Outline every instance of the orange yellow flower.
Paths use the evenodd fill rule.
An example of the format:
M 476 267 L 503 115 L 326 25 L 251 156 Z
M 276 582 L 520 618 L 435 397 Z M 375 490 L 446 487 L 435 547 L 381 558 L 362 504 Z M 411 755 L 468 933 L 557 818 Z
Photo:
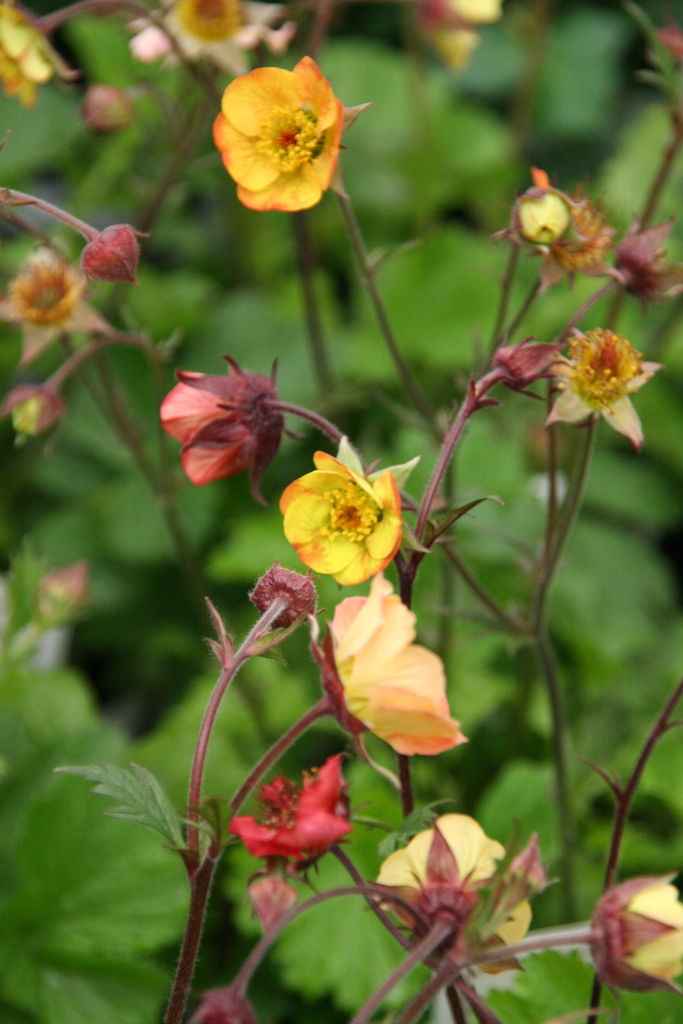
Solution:
M 392 591 L 391 584 L 380 574 L 372 582 L 369 597 L 348 597 L 337 606 L 331 626 L 334 660 L 346 708 L 370 730 L 402 754 L 437 754 L 465 741 L 458 721 L 451 718 L 445 690 L 446 683 L 442 661 L 438 656 L 415 643 L 415 616 Z
M 629 438 L 637 450 L 643 444 L 643 434 L 640 420 L 628 396 L 640 389 L 661 366 L 657 363 L 643 361 L 641 355 L 627 340 L 611 331 L 597 328 L 584 334 L 578 331 L 569 342 L 569 358 L 559 356 L 552 368 L 561 394 L 554 404 L 546 423 L 563 422 L 576 423 L 597 415 L 602 416 L 613 429 Z
M 55 72 L 66 78 L 70 73 L 44 37 L 11 2 L 1 2 L 0 7 L 0 79 L 7 95 L 17 95 L 23 105 L 29 107 L 35 103 L 37 87 L 52 78 Z
M 43 245 L 30 256 L 21 272 L 11 281 L 7 295 L 0 300 L 0 320 L 21 323 L 23 332 L 21 365 L 32 362 L 62 331 L 81 331 L 88 332 L 106 329 L 106 323 L 84 299 L 87 282 L 80 270 L 65 263 L 55 250 Z
M 488 920 L 475 913 L 479 899 L 478 892 L 495 878 L 497 861 L 504 857 L 505 851 L 502 845 L 486 836 L 480 825 L 471 817 L 461 814 L 445 814 L 436 820 L 434 827 L 418 833 L 405 847 L 392 853 L 382 864 L 376 883 L 394 890 L 418 913 L 414 917 L 407 908 L 397 905 L 395 912 L 418 934 L 437 920 L 450 922 L 452 929 L 452 956 L 456 958 L 478 949 L 515 944 L 525 936 L 531 919 L 531 909 L 524 899 L 502 913 L 494 900 L 491 906 L 491 916 Z M 493 973 L 516 966 L 514 961 L 506 960 L 482 966 L 483 970 Z
M 314 206 L 331 183 L 338 157 L 343 120 L 342 103 L 335 97 L 330 85 L 311 58 L 305 56 L 292 71 L 270 67 L 260 68 L 233 81 L 224 92 L 221 112 L 214 122 L 214 140 L 228 172 L 237 183 L 237 196 L 243 204 L 254 210 L 300 210 Z
M 339 584 L 352 585 L 361 583 L 385 568 L 394 557 L 401 541 L 402 522 L 399 492 L 395 479 L 388 470 L 367 478 L 327 453 L 319 451 L 314 454 L 315 470 L 296 480 L 285 489 L 280 500 L 280 510 L 284 517 L 284 531 L 303 563 L 315 571 L 332 576 Z

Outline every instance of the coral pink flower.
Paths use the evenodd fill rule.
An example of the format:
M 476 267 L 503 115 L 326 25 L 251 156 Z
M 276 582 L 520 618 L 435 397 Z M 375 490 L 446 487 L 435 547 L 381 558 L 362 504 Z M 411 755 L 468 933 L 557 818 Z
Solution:
M 278 856 L 306 860 L 319 856 L 351 830 L 344 784 L 340 766 L 341 754 L 329 758 L 317 772 L 304 775 L 303 786 L 299 787 L 282 776 L 277 777 L 272 783 L 261 787 L 260 800 L 262 811 L 261 821 L 249 816 L 237 816 L 230 822 L 229 831 L 241 838 L 250 853 L 258 858 Z
M 415 616 L 392 591 L 391 584 L 379 574 L 372 582 L 370 597 L 348 597 L 337 606 L 331 626 L 335 666 L 347 710 L 368 729 L 388 743 L 400 754 L 437 754 L 465 741 L 459 722 L 451 718 L 445 690 L 445 678 L 441 658 L 415 643 Z
M 249 469 L 251 491 L 256 500 L 264 502 L 258 490 L 258 481 L 278 451 L 284 419 L 270 404 L 276 397 L 273 379 L 241 370 L 235 362 L 228 357 L 230 369 L 227 375 L 210 375 L 192 372 L 178 372 L 179 383 L 162 402 L 160 413 L 164 429 L 182 443 L 182 464 L 189 478 L 195 485 L 203 485 Z

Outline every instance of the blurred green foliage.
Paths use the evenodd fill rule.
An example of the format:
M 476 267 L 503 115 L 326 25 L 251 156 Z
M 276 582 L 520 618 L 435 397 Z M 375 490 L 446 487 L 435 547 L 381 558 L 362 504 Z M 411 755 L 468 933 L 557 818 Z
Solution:
M 6 570 L 28 536 L 38 557 L 24 551 L 8 577 L 0 717 L 0 1016 L 10 1024 L 151 1024 L 159 1019 L 182 930 L 187 893 L 181 864 L 149 830 L 108 818 L 82 781 L 53 775 L 56 765 L 109 761 L 147 766 L 182 812 L 196 732 L 218 668 L 201 638 L 211 630 L 180 570 L 162 510 L 107 417 L 101 382 L 88 366 L 66 389 L 68 413 L 56 434 L 16 448 L 8 420 L 1 423 L 0 549 Z M 103 363 L 111 388 L 127 398 L 146 453 L 159 455 L 158 404 L 177 367 L 218 374 L 225 353 L 250 370 L 267 374 L 275 358 L 281 399 L 317 408 L 347 431 L 367 462 L 396 463 L 422 454 L 409 489 L 418 498 L 438 451 L 402 392 L 354 267 L 331 195 L 307 217 L 318 259 L 314 281 L 335 382 L 321 395 L 311 366 L 289 217 L 242 209 L 210 141 L 213 108 L 183 69 L 136 64 L 129 54 L 126 28 L 113 18 L 78 17 L 59 33 L 59 42 L 83 77 L 68 87 L 48 84 L 31 112 L 0 96 L 0 184 L 39 194 L 100 227 L 124 221 L 148 231 L 136 287 L 98 284 L 92 300 L 121 329 L 143 329 L 167 356 L 161 390 L 139 351 L 107 350 Z M 342 14 L 319 62 L 345 104 L 373 103 L 344 138 L 343 174 L 371 250 L 386 257 L 378 278 L 405 358 L 442 417 L 461 394 L 469 371 L 484 364 L 507 252 L 490 234 L 507 226 L 515 191 L 528 187 L 528 164 L 542 166 L 568 191 L 583 183 L 622 232 L 641 206 L 668 137 L 668 121 L 656 94 L 633 79 L 645 58 L 635 25 L 610 4 L 557 4 L 542 34 L 527 31 L 543 5 L 519 0 L 485 35 L 471 65 L 459 78 L 413 46 L 410 22 L 367 4 Z M 650 724 L 681 671 L 683 432 L 683 302 L 643 308 L 628 299 L 619 328 L 644 353 L 667 367 L 636 398 L 648 441 L 640 456 L 602 425 L 581 520 L 571 536 L 551 602 L 551 624 L 571 719 L 574 798 L 578 820 L 579 916 L 588 916 L 601 887 L 611 819 L 610 794 L 589 763 L 626 775 Z M 445 658 L 451 703 L 470 744 L 413 766 L 419 803 L 446 799 L 504 842 L 517 818 L 524 835 L 537 830 L 552 876 L 558 872 L 549 711 L 528 646 L 494 628 L 485 610 L 456 575 L 446 580 L 435 557 L 422 566 L 417 592 L 420 638 Z M 508 609 L 524 608 L 544 524 L 541 404 L 510 393 L 470 427 L 453 475 L 459 501 L 495 493 L 505 504 L 483 503 L 455 527 L 456 548 L 485 587 Z M 269 508 L 255 507 L 242 476 L 194 488 L 180 471 L 175 443 L 166 446 L 178 514 L 210 594 L 232 634 L 242 636 L 255 618 L 246 593 L 273 561 L 300 568 L 282 533 L 277 498 L 326 442 L 304 428 L 302 438 L 288 439 L 262 481 Z M 357 900 L 300 919 L 280 940 L 251 995 L 263 1022 L 341 1020 L 359 1006 L 397 962 L 398 949 Z M 206 790 L 229 798 L 262 751 L 317 699 L 319 682 L 302 636 L 286 646 L 287 669 L 263 658 L 246 666 L 229 693 L 211 743 Z M 676 733 L 662 741 L 644 777 L 623 852 L 622 876 L 675 871 L 683 858 L 683 779 Z M 227 983 L 257 934 L 244 891 L 256 864 L 242 849 L 230 848 L 220 873 L 195 989 Z M 586 1004 L 591 971 L 576 959 L 546 953 L 529 961 L 513 992 L 491 997 L 503 1024 L 534 1024 Z M 31 603 L 41 572 L 82 558 L 91 560 L 91 599 L 69 638 L 68 664 L 40 665 Z M 135 87 L 136 121 L 115 135 L 97 136 L 78 117 L 83 88 L 89 81 Z M 597 285 L 585 279 L 552 288 L 523 323 L 524 332 L 549 341 Z M 348 769 L 356 813 L 399 826 L 391 790 L 365 766 Z M 3 387 L 44 378 L 60 364 L 57 347 L 18 372 L 19 331 L 4 324 L 0 366 Z M 345 745 L 337 727 L 323 722 L 283 758 L 282 769 L 293 777 Z M 623 996 L 623 1021 L 673 1021 L 670 996 Z M 377 873 L 380 832 L 358 825 L 348 851 L 368 879 Z M 1 224 L 0 274 L 6 283 L 31 249 L 28 237 Z M 683 182 L 680 162 L 662 191 L 657 221 L 676 212 Z M 80 244 L 73 234 L 38 215 L 30 220 L 76 259 Z M 558 886 L 535 901 L 539 926 L 560 921 Z M 524 257 L 511 300 L 516 309 L 536 277 L 538 262 Z M 320 890 L 344 881 L 339 865 L 324 861 L 312 882 Z M 340 598 L 338 586 L 324 578 L 318 586 L 326 618 Z M 575 431 L 561 430 L 561 463 L 567 472 L 578 444 Z M 394 991 L 389 1006 L 400 1006 L 421 981 L 417 974 Z M 683 237 L 677 224 L 667 243 L 669 258 L 683 258 Z M 196 149 L 179 159 L 179 140 L 196 131 Z M 605 302 L 589 313 L 591 326 L 608 312 Z M 386 748 L 371 744 L 373 756 L 389 765 Z M 167 115 L 180 105 L 188 124 Z

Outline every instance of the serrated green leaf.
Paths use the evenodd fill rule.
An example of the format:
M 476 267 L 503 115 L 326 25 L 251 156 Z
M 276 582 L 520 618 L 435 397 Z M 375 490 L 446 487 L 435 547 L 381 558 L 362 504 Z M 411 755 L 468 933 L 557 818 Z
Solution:
M 136 822 L 147 826 L 162 834 L 174 848 L 181 848 L 184 844 L 179 818 L 154 775 L 138 764 L 131 764 L 132 771 L 110 764 L 79 766 L 61 766 L 55 771 L 81 776 L 96 783 L 91 792 L 121 801 L 120 805 L 103 812 L 108 816 Z
M 382 839 L 378 845 L 378 853 L 381 858 L 385 858 L 399 848 L 403 846 L 418 833 L 432 827 L 436 814 L 434 809 L 445 801 L 435 801 L 425 806 L 417 808 L 405 819 L 400 827 Z

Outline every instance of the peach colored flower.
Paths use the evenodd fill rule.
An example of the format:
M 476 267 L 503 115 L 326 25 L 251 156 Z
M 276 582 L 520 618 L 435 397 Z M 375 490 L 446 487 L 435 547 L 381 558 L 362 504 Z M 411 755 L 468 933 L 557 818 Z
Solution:
M 237 196 L 243 204 L 254 210 L 300 210 L 314 206 L 331 183 L 338 157 L 343 120 L 342 105 L 312 58 L 304 57 L 292 71 L 270 67 L 260 68 L 233 81 L 224 92 L 221 112 L 214 122 L 214 140 L 228 172 L 237 183 Z
M 531 919 L 531 909 L 524 899 L 501 913 L 496 898 L 491 903 L 492 918 L 481 920 L 474 913 L 479 901 L 479 891 L 493 881 L 497 871 L 496 862 L 505 856 L 503 845 L 486 836 L 480 825 L 471 817 L 461 814 L 445 814 L 436 820 L 433 827 L 419 833 L 403 848 L 392 853 L 382 864 L 377 884 L 393 890 L 417 912 L 414 917 L 407 908 L 397 905 L 395 911 L 418 935 L 437 920 L 451 922 L 452 956 L 456 959 L 473 951 L 518 943 L 525 935 Z M 493 973 L 517 966 L 514 961 L 506 960 L 482 966 L 483 970 Z M 505 888 L 500 891 L 505 905 Z M 394 905 L 387 903 L 388 908 L 394 909 Z
M 683 904 L 679 901 L 677 889 L 671 884 L 672 876 L 636 878 L 608 890 L 601 898 L 591 922 L 595 937 L 592 943 L 593 954 L 598 972 L 606 984 L 627 989 L 646 990 L 665 988 L 681 992 L 674 980 L 683 970 Z
M 39 30 L 32 25 L 24 14 L 10 2 L 1 2 L 0 7 L 0 79 L 7 95 L 17 95 L 21 103 L 28 108 L 34 105 L 38 86 L 48 81 L 55 73 L 65 78 L 71 77 L 70 72 Z
M 399 492 L 395 479 L 388 470 L 367 478 L 327 453 L 319 451 L 314 454 L 316 470 L 296 480 L 285 489 L 280 500 L 280 510 L 284 517 L 284 531 L 303 563 L 318 572 L 330 575 L 340 584 L 351 585 L 360 583 L 384 569 L 394 557 L 401 541 L 402 522 Z
M 392 591 L 391 584 L 380 574 L 372 581 L 369 598 L 349 597 L 337 606 L 331 626 L 334 660 L 347 709 L 370 730 L 402 754 L 437 754 L 466 741 L 458 721 L 450 717 L 443 664 L 438 656 L 415 643 L 415 616 Z
M 561 392 L 546 421 L 546 426 L 556 422 L 578 423 L 594 416 L 602 416 L 613 429 L 629 438 L 637 450 L 643 444 L 643 434 L 640 420 L 628 396 L 640 389 L 661 366 L 657 363 L 643 361 L 641 355 L 627 340 L 611 331 L 596 328 L 584 334 L 577 331 L 569 343 L 569 357 L 558 357 L 552 368 L 558 382 L 557 387 Z
M 10 283 L 7 295 L 0 300 L 0 319 L 21 324 L 23 332 L 21 366 L 30 363 L 63 331 L 94 332 L 107 329 L 108 325 L 84 299 L 87 281 L 79 269 L 65 263 L 55 250 L 43 245 L 30 256 L 22 270 Z

